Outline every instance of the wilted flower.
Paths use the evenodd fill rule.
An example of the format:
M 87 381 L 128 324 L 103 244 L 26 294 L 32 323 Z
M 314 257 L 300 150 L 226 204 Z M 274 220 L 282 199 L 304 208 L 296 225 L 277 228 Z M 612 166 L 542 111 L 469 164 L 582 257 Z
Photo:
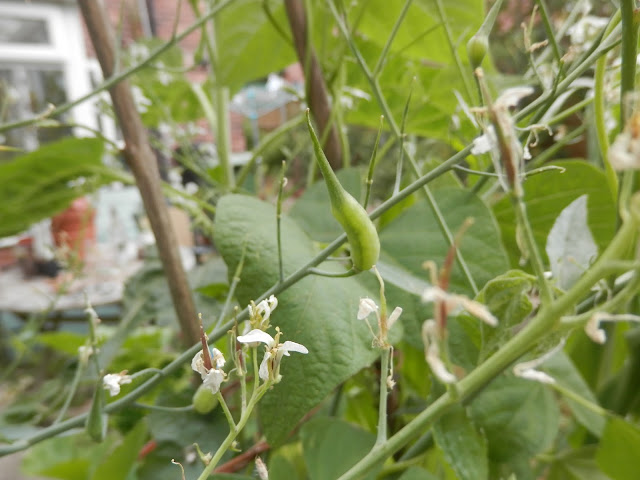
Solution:
M 425 354 L 426 360 L 435 376 L 443 383 L 448 384 L 454 383 L 457 379 L 452 373 L 448 371 L 440 355 L 438 328 L 437 323 L 432 319 L 425 321 L 422 328 L 422 335 L 425 348 Z
M 277 383 L 282 379 L 279 373 L 281 360 L 283 356 L 290 356 L 290 352 L 308 353 L 308 349 L 304 346 L 295 342 L 287 341 L 283 343 L 279 343 L 279 339 L 281 332 L 276 328 L 277 333 L 275 339 L 265 332 L 259 329 L 252 329 L 249 333 L 237 337 L 238 342 L 247 344 L 262 343 L 266 344 L 266 352 L 259 368 L 259 376 L 263 381 L 272 380 Z
M 596 312 L 585 325 L 585 332 L 595 343 L 604 344 L 606 340 L 606 332 L 600 326 L 600 322 L 605 321 L 619 322 L 622 321 L 629 321 L 640 322 L 640 316 L 629 314 L 611 314 L 604 312 Z
M 377 343 L 381 346 L 385 346 L 387 333 L 400 316 L 403 310 L 400 306 L 396 307 L 384 322 L 379 313 L 379 307 L 373 300 L 367 297 L 365 297 L 360 299 L 357 317 L 358 320 L 365 320 L 373 313 L 375 313 L 378 323 L 379 331 L 379 335 L 375 335 L 367 319 L 367 324 L 374 338 L 374 343 Z
M 521 378 L 547 384 L 552 384 L 556 383 L 556 380 L 548 374 L 536 369 L 563 348 L 565 344 L 565 340 L 563 338 L 555 347 L 539 357 L 528 361 L 516 364 L 513 368 L 514 375 Z
M 103 388 L 109 390 L 110 396 L 115 396 L 119 394 L 121 385 L 128 384 L 132 383 L 132 377 L 126 374 L 128 372 L 124 371 L 117 374 L 108 374 L 103 377 Z
M 485 305 L 461 295 L 449 293 L 436 286 L 433 286 L 426 289 L 421 297 L 424 302 L 431 302 L 440 301 L 445 303 L 447 312 L 454 311 L 459 308 L 464 309 L 472 315 L 493 327 L 497 326 L 498 322 L 497 318 L 491 313 Z

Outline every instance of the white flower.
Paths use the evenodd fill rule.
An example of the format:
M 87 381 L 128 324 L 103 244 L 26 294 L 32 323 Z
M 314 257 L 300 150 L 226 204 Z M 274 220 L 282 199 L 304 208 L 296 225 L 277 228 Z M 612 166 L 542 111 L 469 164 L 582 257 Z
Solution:
M 378 307 L 376 303 L 371 299 L 366 297 L 360 299 L 358 312 L 357 317 L 358 320 L 362 320 L 367 318 L 371 313 L 377 313 Z
M 279 374 L 280 364 L 283 356 L 290 356 L 290 352 L 295 352 L 308 354 L 308 349 L 304 346 L 295 342 L 287 341 L 283 343 L 279 343 L 280 332 L 277 328 L 276 340 L 264 331 L 257 329 L 253 329 L 248 334 L 236 337 L 239 343 L 252 344 L 258 342 L 266 344 L 266 352 L 259 368 L 259 376 L 264 382 L 271 378 L 276 384 L 281 380 L 281 375 Z
M 440 301 L 445 302 L 447 311 L 454 311 L 461 307 L 472 315 L 493 327 L 497 326 L 498 322 L 497 318 L 490 312 L 486 306 L 480 303 L 461 295 L 449 293 L 435 286 L 426 289 L 421 297 L 424 302 L 431 302 Z
M 203 351 L 201 350 L 196 353 L 191 362 L 191 368 L 200 374 L 204 386 L 209 388 L 214 394 L 219 392 L 221 383 L 223 382 L 226 376 L 222 369 L 226 363 L 223 355 L 217 348 L 213 348 L 211 358 L 212 364 L 212 368 L 207 368 L 204 363 Z
M 78 347 L 78 352 L 79 360 L 83 365 L 87 364 L 90 357 L 94 354 L 94 350 L 92 346 L 85 346 L 87 345 Z
M 595 343 L 604 344 L 606 340 L 606 332 L 600 326 L 600 322 L 605 321 L 615 321 L 613 322 L 627 321 L 640 322 L 640 316 L 629 314 L 621 314 L 617 315 L 604 312 L 596 312 L 585 325 L 585 332 Z
M 125 384 L 129 384 L 133 381 L 130 375 L 126 375 L 126 370 L 122 372 L 117 374 L 108 374 L 103 377 L 103 388 L 109 390 L 110 396 L 117 396 L 120 392 L 120 386 Z
M 425 345 L 426 360 L 435 376 L 443 383 L 448 384 L 454 383 L 457 379 L 452 373 L 448 371 L 444 363 L 440 357 L 437 329 L 438 328 L 435 320 L 431 319 L 424 322 L 422 330 L 423 338 Z

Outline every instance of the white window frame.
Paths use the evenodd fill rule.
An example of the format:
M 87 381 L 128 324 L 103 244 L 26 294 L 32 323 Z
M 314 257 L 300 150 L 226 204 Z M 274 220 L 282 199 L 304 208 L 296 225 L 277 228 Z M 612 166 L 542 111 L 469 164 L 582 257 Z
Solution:
M 58 67 L 63 71 L 67 102 L 87 94 L 91 89 L 89 71 L 92 65 L 86 55 L 84 36 L 79 13 L 76 4 L 58 3 L 0 1 L 0 16 L 15 17 L 46 22 L 49 34 L 50 44 L 0 43 L 0 67 L 4 64 L 23 64 L 31 66 Z M 87 101 L 75 107 L 69 112 L 74 123 L 85 125 L 93 129 L 97 128 L 94 102 Z M 78 136 L 87 136 L 92 134 L 87 130 L 82 128 L 74 128 L 74 134 Z

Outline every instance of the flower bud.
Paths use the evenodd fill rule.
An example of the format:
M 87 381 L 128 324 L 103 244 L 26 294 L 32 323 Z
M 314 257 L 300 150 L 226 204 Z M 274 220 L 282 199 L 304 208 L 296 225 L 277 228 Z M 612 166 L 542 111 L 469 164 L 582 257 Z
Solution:
M 480 67 L 487 53 L 488 49 L 488 39 L 486 35 L 476 34 L 470 38 L 466 46 L 468 58 L 473 70 Z

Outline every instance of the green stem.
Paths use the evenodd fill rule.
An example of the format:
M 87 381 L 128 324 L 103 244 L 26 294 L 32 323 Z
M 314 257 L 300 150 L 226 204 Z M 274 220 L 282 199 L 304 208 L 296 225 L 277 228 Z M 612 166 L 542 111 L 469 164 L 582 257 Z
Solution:
M 526 206 L 521 196 L 512 195 L 512 201 L 516 216 L 516 221 L 523 234 L 527 250 L 526 254 L 530 257 L 533 269 L 536 275 L 539 284 L 542 303 L 544 305 L 549 305 L 553 299 L 552 291 L 544 274 L 544 269 L 541 256 L 526 212 Z
M 198 480 L 207 480 L 223 456 L 231 446 L 242 429 L 243 429 L 250 417 L 251 412 L 262 396 L 266 393 L 268 384 L 265 384 L 260 391 L 254 393 L 248 404 L 247 409 L 243 414 L 236 426 L 232 426 L 229 433 L 218 449 L 209 463 L 202 472 L 198 478 Z
M 546 3 L 544 0 L 535 0 L 538 5 L 543 22 L 545 30 L 553 51 L 556 60 L 559 65 L 562 63 L 562 56 L 554 33 Z
M 468 100 L 470 100 L 474 98 L 466 69 L 463 66 L 457 51 L 456 45 L 454 43 L 452 34 L 446 14 L 446 13 L 441 0 L 436 0 L 436 4 L 438 12 L 438 15 L 444 27 L 448 45 L 452 56 L 454 60 L 464 85 Z
M 81 378 L 86 366 L 82 360 L 79 360 L 70 388 L 64 403 L 59 413 L 54 422 L 54 424 L 58 423 L 62 421 L 74 397 L 78 387 L 80 379 Z
M 380 357 L 381 363 L 379 385 L 379 398 L 378 421 L 378 428 L 376 441 L 375 445 L 381 445 L 385 443 L 387 439 L 387 396 L 388 392 L 387 383 L 387 378 L 389 374 L 389 361 L 391 353 L 391 347 L 382 348 Z
M 365 198 L 362 206 L 366 209 L 369 201 L 371 189 L 373 181 L 373 176 L 380 139 L 384 122 L 384 117 L 382 114 L 380 118 L 380 123 L 372 154 L 369 163 L 367 178 L 366 183 L 366 189 Z
M 279 181 L 279 187 L 277 201 L 276 226 L 277 226 L 277 245 L 278 255 L 279 277 L 279 281 L 282 282 L 284 281 L 283 259 L 282 253 L 281 232 L 281 226 L 282 204 L 283 193 L 285 182 L 286 163 L 284 160 L 282 163 L 281 173 Z
M 554 383 L 549 385 L 562 395 L 586 408 L 594 413 L 603 417 L 611 417 L 614 415 L 603 408 L 571 390 L 564 387 L 556 383 Z
M 220 404 L 226 417 L 231 431 L 237 430 L 235 422 L 226 402 L 223 395 L 222 396 L 221 392 L 217 392 L 217 396 Z
M 618 179 L 616 174 L 608 159 L 609 140 L 606 128 L 605 115 L 605 78 L 607 59 L 607 54 L 600 56 L 596 63 L 594 77 L 594 120 L 598 142 L 608 184 L 614 198 L 618 198 Z M 611 20 L 605 30 L 604 35 L 607 36 L 620 21 L 620 10 L 617 15 Z
M 388 52 L 407 13 L 411 5 L 413 0 L 406 0 L 399 16 L 393 26 L 391 32 L 388 37 L 378 60 L 373 70 L 372 74 L 374 78 L 377 78 L 381 72 L 384 66 Z
M 620 124 L 622 128 L 629 117 L 628 106 L 626 100 L 627 93 L 634 92 L 637 57 L 638 25 L 634 18 L 635 0 L 621 0 L 620 7 L 622 26 L 621 78 L 620 99 L 620 104 L 621 108 L 620 115 Z

